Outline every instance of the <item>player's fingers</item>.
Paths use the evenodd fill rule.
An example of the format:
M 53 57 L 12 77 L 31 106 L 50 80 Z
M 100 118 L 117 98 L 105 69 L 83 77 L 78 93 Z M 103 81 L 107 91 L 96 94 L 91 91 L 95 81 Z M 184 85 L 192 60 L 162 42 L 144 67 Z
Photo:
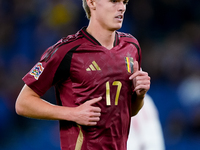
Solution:
M 138 76 L 134 79 L 136 80 L 136 85 L 143 84 L 150 84 L 150 77 L 148 76 Z
M 100 117 L 101 115 L 101 113 L 99 112 L 93 112 L 95 113 L 91 114 L 91 117 Z
M 149 77 L 147 72 L 139 71 L 138 72 L 134 74 L 136 74 L 135 78 L 137 78 L 135 79 L 139 81 L 140 80 L 150 80 L 150 77 Z
M 135 87 L 134 91 L 138 91 L 139 89 L 139 91 L 144 90 L 146 91 L 149 90 L 150 86 L 150 84 L 142 84 L 144 85 L 139 85 Z
M 97 116 L 90 117 L 89 122 L 90 127 L 91 126 L 96 125 L 99 120 L 100 122 L 100 116 L 99 116 L 101 114 L 98 114 L 98 116 Z M 96 115 L 97 115 L 97 114 L 96 114 Z
M 100 120 L 100 119 L 99 115 L 98 117 L 92 117 L 90 118 L 90 122 L 96 122 Z
M 148 73 L 143 71 L 138 71 L 136 72 L 129 77 L 130 81 L 131 80 L 137 77 L 137 78 L 144 77 L 148 76 Z
M 131 81 L 136 75 L 137 77 L 136 72 L 139 71 L 139 65 L 137 61 L 134 61 L 133 69 L 133 73 L 129 78 Z
M 86 125 L 89 126 L 93 126 L 97 125 L 97 124 L 96 120 L 95 122 L 90 122 Z
M 102 99 L 102 97 L 100 97 L 92 99 L 86 102 L 88 102 L 90 104 L 88 105 L 92 105 L 96 103 Z
M 133 70 L 133 74 L 139 70 L 139 65 L 137 61 L 134 61 Z
M 98 113 L 102 112 L 101 111 L 101 108 L 99 107 L 92 107 L 91 112 Z

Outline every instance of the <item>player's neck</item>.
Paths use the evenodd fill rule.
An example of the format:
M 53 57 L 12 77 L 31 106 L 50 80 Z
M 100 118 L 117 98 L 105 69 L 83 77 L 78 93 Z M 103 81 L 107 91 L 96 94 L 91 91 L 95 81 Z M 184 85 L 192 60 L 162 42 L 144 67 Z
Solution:
M 111 49 L 113 48 L 113 45 L 115 37 L 115 31 L 110 31 L 97 24 L 94 24 L 96 25 L 90 23 L 87 28 L 87 32 L 93 36 L 101 45 L 110 50 Z

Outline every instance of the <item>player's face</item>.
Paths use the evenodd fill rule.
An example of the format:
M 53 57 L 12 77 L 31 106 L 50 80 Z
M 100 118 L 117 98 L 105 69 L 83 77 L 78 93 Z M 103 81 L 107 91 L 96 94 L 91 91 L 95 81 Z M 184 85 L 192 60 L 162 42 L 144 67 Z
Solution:
M 128 0 L 96 0 L 96 12 L 95 10 L 96 21 L 98 21 L 102 27 L 112 31 L 115 30 L 117 30 L 121 28 L 123 20 L 126 7 Z

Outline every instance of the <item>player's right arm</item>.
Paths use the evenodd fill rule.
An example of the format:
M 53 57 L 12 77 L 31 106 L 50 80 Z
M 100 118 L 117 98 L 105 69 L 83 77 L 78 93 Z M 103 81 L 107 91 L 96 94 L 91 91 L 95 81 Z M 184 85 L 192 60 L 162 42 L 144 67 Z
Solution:
M 15 106 L 16 111 L 18 115 L 22 115 L 23 116 L 37 119 L 58 120 L 63 120 L 72 121 L 82 125 L 88 125 L 93 126 L 91 125 L 96 125 L 99 120 L 100 120 L 101 111 L 102 110 L 98 107 L 91 106 L 95 103 L 101 100 L 102 99 L 101 97 L 90 100 L 79 106 L 75 107 L 68 107 L 55 105 L 48 102 L 44 100 L 35 92 L 29 87 L 25 84 L 20 93 L 17 99 Z

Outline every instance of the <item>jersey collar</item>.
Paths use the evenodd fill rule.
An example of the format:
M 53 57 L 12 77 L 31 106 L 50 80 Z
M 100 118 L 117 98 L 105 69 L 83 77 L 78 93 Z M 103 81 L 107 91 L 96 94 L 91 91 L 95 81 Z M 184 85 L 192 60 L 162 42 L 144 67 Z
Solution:
M 86 28 L 88 27 L 83 27 L 81 30 L 81 31 L 85 38 L 89 40 L 91 42 L 96 45 L 100 45 L 101 47 L 101 44 L 90 34 L 86 31 Z M 119 37 L 117 32 L 115 32 L 115 40 L 113 44 L 113 46 L 115 46 L 119 44 Z

